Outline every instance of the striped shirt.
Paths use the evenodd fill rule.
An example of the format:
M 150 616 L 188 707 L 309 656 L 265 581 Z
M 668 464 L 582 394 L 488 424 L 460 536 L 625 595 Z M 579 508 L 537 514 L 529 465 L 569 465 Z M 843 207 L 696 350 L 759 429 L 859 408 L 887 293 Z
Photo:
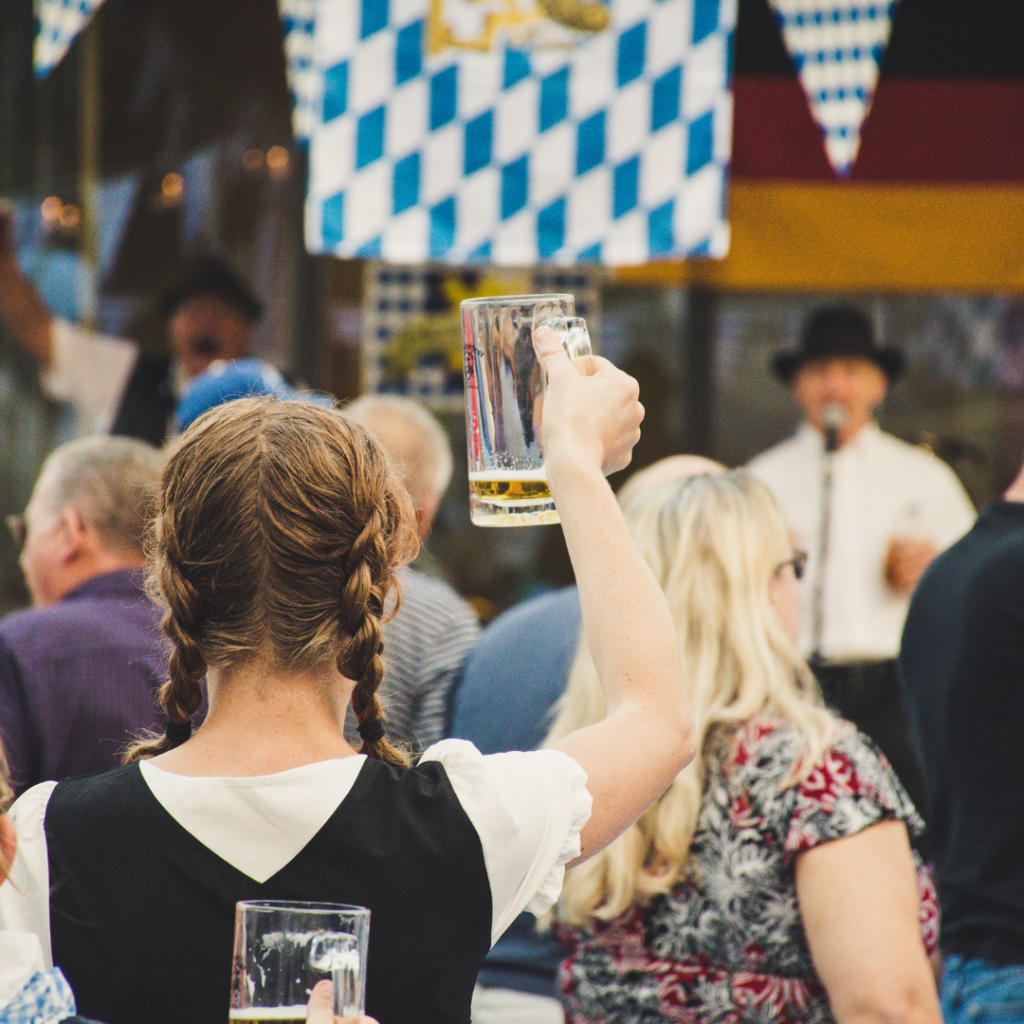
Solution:
M 444 581 L 406 568 L 399 575 L 403 593 L 402 606 L 397 616 L 383 627 L 385 675 L 379 694 L 385 706 L 388 740 L 408 745 L 418 753 L 444 736 L 449 691 L 478 633 L 479 624 L 470 606 Z M 360 742 L 353 713 L 349 710 L 346 721 L 345 736 L 357 749 Z

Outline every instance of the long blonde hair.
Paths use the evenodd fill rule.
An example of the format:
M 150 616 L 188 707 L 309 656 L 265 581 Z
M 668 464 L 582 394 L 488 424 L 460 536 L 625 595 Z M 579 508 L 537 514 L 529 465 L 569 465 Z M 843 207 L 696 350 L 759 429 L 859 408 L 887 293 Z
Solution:
M 792 784 L 809 770 L 835 732 L 836 720 L 823 707 L 815 678 L 794 648 L 768 596 L 772 577 L 792 553 L 786 529 L 769 489 L 743 470 L 723 474 L 701 475 L 659 486 L 636 495 L 624 509 L 633 537 L 663 589 L 676 625 L 682 665 L 696 725 L 700 753 L 641 819 L 597 856 L 567 873 L 558 910 L 559 918 L 577 927 L 592 917 L 607 920 L 617 917 L 635 900 L 670 890 L 684 873 L 701 806 L 708 758 L 713 738 L 764 712 L 782 716 L 807 738 L 805 755 L 786 784 Z M 565 692 L 545 744 L 550 746 L 571 732 L 604 718 L 605 706 L 597 675 L 585 643 L 581 642 Z

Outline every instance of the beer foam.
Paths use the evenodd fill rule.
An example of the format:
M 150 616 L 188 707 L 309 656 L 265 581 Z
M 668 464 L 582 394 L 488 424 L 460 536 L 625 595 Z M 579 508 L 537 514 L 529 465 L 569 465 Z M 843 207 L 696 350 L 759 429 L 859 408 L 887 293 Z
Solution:
M 492 470 L 470 471 L 467 478 L 471 481 L 511 481 L 534 482 L 540 481 L 547 482 L 546 468 L 542 467 L 538 469 L 530 469 L 518 470 L 512 469 L 506 470 L 496 469 Z
M 229 1015 L 229 1020 L 262 1021 L 304 1021 L 307 1017 L 307 1004 L 295 1006 L 230 1008 Z

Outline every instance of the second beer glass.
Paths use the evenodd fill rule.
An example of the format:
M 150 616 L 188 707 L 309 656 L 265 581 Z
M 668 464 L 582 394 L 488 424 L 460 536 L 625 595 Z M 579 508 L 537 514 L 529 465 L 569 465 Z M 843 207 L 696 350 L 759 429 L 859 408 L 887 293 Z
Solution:
M 367 908 L 337 904 L 287 903 L 276 901 L 238 902 L 236 916 L 230 1017 L 231 1024 L 281 1024 L 306 1021 L 308 997 L 318 980 L 333 979 L 335 992 L 335 1015 L 354 1018 L 365 1012 L 365 971 L 368 945 L 370 912 Z

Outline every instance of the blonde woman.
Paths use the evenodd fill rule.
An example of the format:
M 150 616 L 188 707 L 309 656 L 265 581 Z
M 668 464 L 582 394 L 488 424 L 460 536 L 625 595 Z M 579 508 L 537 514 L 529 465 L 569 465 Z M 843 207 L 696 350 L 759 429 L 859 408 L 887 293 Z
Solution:
M 796 580 L 803 567 L 768 490 L 742 470 L 672 483 L 638 495 L 624 510 L 635 539 L 662 587 L 675 620 L 681 659 L 698 735 L 698 755 L 639 821 L 596 857 L 568 873 L 557 912 L 571 948 L 559 980 L 572 1024 L 657 1024 L 668 1021 L 891 1022 L 939 1024 L 940 1016 L 927 954 L 937 938 L 934 893 L 916 867 L 907 836 L 921 824 L 893 772 L 868 740 L 824 709 L 809 669 L 794 652 L 799 620 Z M 585 646 L 577 657 L 548 744 L 603 716 L 605 705 Z

